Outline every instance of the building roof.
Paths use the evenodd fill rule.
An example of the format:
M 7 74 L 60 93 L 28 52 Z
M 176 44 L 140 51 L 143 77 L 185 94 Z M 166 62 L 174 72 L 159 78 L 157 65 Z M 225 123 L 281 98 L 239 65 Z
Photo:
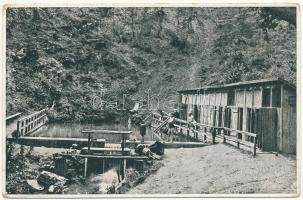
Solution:
M 207 86 L 203 87 L 186 89 L 178 90 L 179 93 L 190 91 L 203 90 L 214 89 L 218 89 L 234 87 L 239 87 L 247 85 L 256 85 L 273 83 L 282 84 L 287 86 L 295 90 L 296 88 L 297 87 L 293 84 L 285 80 L 280 78 L 275 78 L 277 79 L 263 79 L 248 81 L 234 83 L 217 85 Z

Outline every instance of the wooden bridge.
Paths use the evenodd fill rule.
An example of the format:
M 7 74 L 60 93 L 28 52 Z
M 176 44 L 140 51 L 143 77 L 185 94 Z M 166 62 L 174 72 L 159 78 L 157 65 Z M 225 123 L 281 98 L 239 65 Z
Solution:
M 6 118 L 6 133 L 8 137 L 20 137 L 29 135 L 35 131 L 37 130 L 48 122 L 48 119 L 46 115 L 46 108 L 41 110 L 33 113 L 22 117 L 22 113 L 17 113 Z
M 44 109 L 39 111 L 22 118 L 23 119 L 18 120 L 17 125 L 17 132 L 18 136 L 23 136 L 28 135 L 32 133 L 47 123 L 46 109 Z

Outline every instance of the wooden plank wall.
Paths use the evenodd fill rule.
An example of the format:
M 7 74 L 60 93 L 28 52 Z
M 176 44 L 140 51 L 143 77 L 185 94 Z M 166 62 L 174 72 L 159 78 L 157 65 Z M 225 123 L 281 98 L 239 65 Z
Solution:
M 256 89 L 258 90 L 254 90 L 253 97 L 254 97 L 253 100 L 253 106 L 256 107 L 262 107 L 262 94 L 261 89 Z
M 283 103 L 282 112 L 282 119 L 283 117 L 282 124 L 283 129 L 282 136 L 282 151 L 286 153 L 296 153 L 296 106 L 291 106 L 289 103 L 289 96 L 293 96 L 296 93 L 285 88 L 283 88 L 282 105 Z
M 244 107 L 245 106 L 244 97 L 244 90 L 237 90 L 236 93 L 236 99 L 235 97 L 236 104 L 237 106 Z
M 282 126 L 281 121 L 282 123 L 282 110 L 281 108 L 277 108 L 277 122 L 278 120 L 277 127 L 277 150 L 281 152 L 282 150 Z
M 253 91 L 251 90 L 246 90 L 245 94 L 246 93 L 245 95 L 246 99 L 246 103 L 245 103 L 247 107 L 252 107 L 253 103 L 252 96 L 253 98 Z
M 222 93 L 220 105 L 223 106 L 227 106 L 227 92 L 222 92 L 221 95 Z
M 267 151 L 276 151 L 276 144 L 277 124 L 277 109 L 275 108 L 260 108 L 259 113 L 259 117 L 261 117 L 262 118 L 261 123 L 261 129 L 259 135 L 259 139 L 261 140 L 262 146 L 262 150 Z

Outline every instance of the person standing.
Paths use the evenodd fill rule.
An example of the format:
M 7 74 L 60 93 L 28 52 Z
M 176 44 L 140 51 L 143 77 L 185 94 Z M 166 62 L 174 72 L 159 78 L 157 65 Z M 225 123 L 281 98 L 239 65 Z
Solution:
M 174 109 L 174 110 L 173 114 L 172 114 L 175 119 L 179 119 L 180 117 L 179 113 L 177 109 Z M 177 126 L 174 127 L 175 130 L 174 131 L 176 135 L 178 132 Z
M 175 118 L 179 119 L 180 117 L 179 113 L 177 109 L 174 109 L 173 116 Z
M 189 114 L 187 120 L 188 124 L 189 132 L 192 132 L 192 127 L 193 129 L 194 125 L 193 123 L 197 122 L 194 120 L 194 116 L 193 116 L 192 112 L 189 112 Z

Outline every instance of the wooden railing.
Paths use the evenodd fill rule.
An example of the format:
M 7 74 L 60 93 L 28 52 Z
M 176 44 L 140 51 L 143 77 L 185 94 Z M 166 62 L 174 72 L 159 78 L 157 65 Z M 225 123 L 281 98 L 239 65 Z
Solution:
M 187 136 L 204 142 L 210 139 L 215 144 L 215 138 L 219 138 L 223 140 L 223 142 L 229 141 L 237 144 L 237 147 L 240 148 L 240 144 L 248 147 L 253 148 L 253 155 L 256 155 L 257 141 L 257 134 L 239 130 L 235 130 L 230 128 L 224 127 L 216 127 L 212 125 L 193 122 L 190 123 L 184 120 L 180 119 L 175 119 L 174 127 L 177 127 L 178 131 L 182 134 Z M 162 116 L 157 113 L 153 113 L 153 122 L 156 124 L 163 124 L 167 120 L 168 116 Z M 245 139 L 248 135 L 253 142 L 246 141 Z
M 21 119 L 17 121 L 17 130 L 18 136 L 23 136 L 28 135 L 31 133 L 32 133 L 38 129 L 42 126 L 46 124 L 47 120 L 46 111 L 46 109 L 44 109 L 39 111 L 22 118 Z
M 13 115 L 11 115 L 7 117 L 6 118 L 6 124 L 8 124 L 15 120 L 17 119 L 15 118 L 19 118 L 22 114 L 21 112 L 19 113 L 17 113 Z

